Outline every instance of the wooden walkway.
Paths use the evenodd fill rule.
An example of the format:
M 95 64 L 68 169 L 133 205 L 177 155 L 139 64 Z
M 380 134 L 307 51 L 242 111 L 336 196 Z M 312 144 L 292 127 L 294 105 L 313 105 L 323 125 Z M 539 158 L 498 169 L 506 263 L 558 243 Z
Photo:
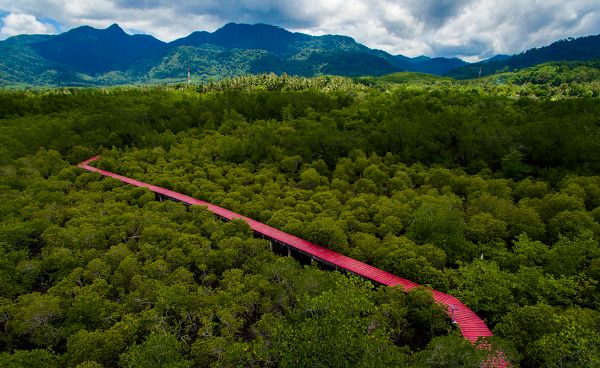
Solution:
M 418 284 L 318 245 L 312 243 L 221 207 L 166 189 L 93 167 L 89 164 L 100 157 L 95 156 L 79 164 L 78 167 L 91 172 L 95 172 L 107 177 L 111 177 L 133 186 L 147 188 L 160 196 L 190 205 L 198 205 L 203 206 L 223 220 L 244 219 L 249 225 L 256 235 L 285 246 L 307 255 L 316 261 L 355 274 L 379 284 L 390 286 L 400 286 L 406 292 L 419 286 Z M 480 318 L 455 297 L 432 289 L 433 298 L 436 302 L 445 306 L 448 314 L 458 326 L 463 336 L 473 344 L 479 337 L 491 337 L 492 333 Z M 506 366 L 503 360 L 501 364 L 492 364 L 496 366 Z

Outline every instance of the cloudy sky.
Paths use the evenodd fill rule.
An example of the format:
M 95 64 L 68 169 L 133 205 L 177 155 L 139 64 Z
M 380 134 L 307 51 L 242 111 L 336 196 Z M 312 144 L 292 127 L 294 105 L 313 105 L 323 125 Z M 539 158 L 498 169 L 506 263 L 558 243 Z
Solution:
M 130 33 L 148 33 L 166 42 L 184 36 L 195 30 L 214 30 L 229 22 L 246 23 L 265 23 L 315 35 L 330 34 L 348 35 L 367 46 L 384 50 L 394 54 L 440 56 L 456 56 L 471 60 L 486 58 L 499 53 L 511 54 L 533 47 L 545 45 L 559 39 L 595 34 L 600 34 L 600 1 L 596 0 L 327 0 L 323 1 L 307 0 L 0 0 L 0 39 L 23 33 L 59 33 L 81 25 L 90 25 L 102 29 L 116 22 Z

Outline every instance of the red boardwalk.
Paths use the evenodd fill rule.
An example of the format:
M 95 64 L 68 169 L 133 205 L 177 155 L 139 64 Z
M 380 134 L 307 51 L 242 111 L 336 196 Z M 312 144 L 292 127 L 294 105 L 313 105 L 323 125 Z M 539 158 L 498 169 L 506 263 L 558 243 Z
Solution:
M 239 218 L 244 219 L 255 232 L 266 238 L 290 247 L 309 255 L 316 260 L 353 273 L 380 284 L 391 286 L 401 286 L 405 292 L 419 286 L 419 284 L 392 274 L 354 259 L 307 241 L 221 207 L 163 188 L 149 184 L 90 166 L 89 163 L 97 160 L 100 156 L 95 156 L 81 163 L 78 167 L 92 172 L 96 172 L 104 176 L 111 177 L 133 186 L 144 187 L 160 195 L 191 205 L 198 205 L 205 206 L 212 212 L 221 218 L 228 220 Z M 432 289 L 434 301 L 444 305 L 448 308 L 448 313 L 459 327 L 463 336 L 473 343 L 480 337 L 487 337 L 492 336 L 491 332 L 480 318 L 455 297 Z

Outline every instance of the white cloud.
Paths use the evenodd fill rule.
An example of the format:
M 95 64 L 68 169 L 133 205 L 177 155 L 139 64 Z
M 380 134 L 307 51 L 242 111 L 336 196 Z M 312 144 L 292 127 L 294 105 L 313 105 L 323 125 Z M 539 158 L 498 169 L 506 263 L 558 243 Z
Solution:
M 331 33 L 348 35 L 370 47 L 379 48 L 395 54 L 441 56 L 461 56 L 474 60 L 498 53 L 515 53 L 533 47 L 545 45 L 559 39 L 600 33 L 600 2 L 596 0 L 362 0 L 330 0 L 326 1 L 304 0 L 46 0 L 0 0 L 0 9 L 13 13 L 54 19 L 66 29 L 86 24 L 96 27 L 105 27 L 116 22 L 127 31 L 141 31 L 167 41 L 184 36 L 196 30 L 212 31 L 228 22 L 275 24 L 291 30 L 318 35 Z M 34 18 L 33 24 L 44 25 Z
M 10 13 L 1 19 L 2 25 L 0 29 L 0 37 L 5 38 L 20 34 L 50 34 L 56 31 L 52 25 L 38 21 L 35 16 L 29 14 L 17 13 Z

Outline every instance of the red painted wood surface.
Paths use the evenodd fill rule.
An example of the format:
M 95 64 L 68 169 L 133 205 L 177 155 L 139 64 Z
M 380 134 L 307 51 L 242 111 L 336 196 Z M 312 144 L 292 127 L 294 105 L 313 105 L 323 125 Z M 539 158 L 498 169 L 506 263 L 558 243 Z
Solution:
M 163 196 L 180 201 L 187 204 L 205 206 L 212 212 L 220 217 L 228 220 L 237 219 L 244 219 L 256 233 L 310 255 L 316 260 L 327 263 L 336 267 L 356 274 L 380 284 L 391 286 L 400 286 L 406 292 L 420 285 L 336 252 L 274 228 L 249 218 L 212 204 L 180 193 L 139 181 L 90 166 L 91 162 L 97 160 L 100 156 L 95 156 L 81 163 L 77 166 L 91 172 L 96 172 L 104 176 L 114 178 L 131 185 L 138 187 L 144 187 Z M 463 336 L 473 344 L 479 337 L 491 337 L 492 333 L 480 318 L 455 297 L 432 289 L 433 298 L 436 302 L 446 306 L 448 314 L 458 326 Z M 509 366 L 501 359 L 492 365 L 499 367 Z

